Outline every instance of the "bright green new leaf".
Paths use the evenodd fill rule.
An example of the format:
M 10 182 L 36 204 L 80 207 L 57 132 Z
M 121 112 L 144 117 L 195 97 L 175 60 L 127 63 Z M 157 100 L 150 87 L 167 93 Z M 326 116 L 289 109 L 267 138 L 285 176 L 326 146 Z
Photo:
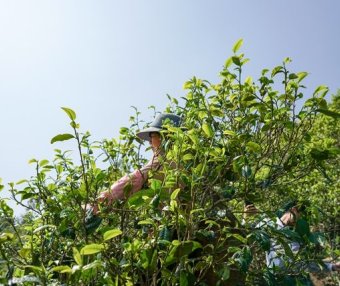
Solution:
M 236 136 L 236 133 L 235 132 L 230 130 L 227 130 L 222 132 L 224 133 L 222 134 L 232 136 Z
M 234 45 L 232 49 L 233 52 L 235 53 L 239 50 L 243 43 L 243 39 L 239 39 Z
M 57 227 L 53 225 L 44 225 L 42 226 L 41 226 L 37 228 L 32 232 L 35 233 L 36 233 L 46 229 L 49 228 L 55 229 Z
M 81 250 L 81 252 L 80 250 L 81 255 L 89 255 L 94 254 L 100 252 L 104 249 L 104 245 L 102 244 L 91 244 L 84 246 Z
M 298 77 L 298 82 L 300 82 L 309 74 L 306 72 L 299 72 L 296 74 Z
M 52 144 L 59 141 L 65 141 L 76 137 L 73 136 L 75 135 L 69 134 L 65 133 L 67 134 L 60 134 L 56 136 L 51 139 L 51 144 Z
M 29 181 L 25 179 L 23 179 L 19 181 L 15 184 L 17 185 L 24 184 L 22 183 L 26 183 Z M 1 184 L 1 180 L 0 182 Z
M 171 198 L 170 196 L 171 200 L 175 200 L 177 198 L 179 191 L 180 193 L 180 188 L 179 188 L 175 190 L 171 193 Z
M 76 247 L 73 247 L 73 256 L 75 261 L 78 265 L 82 265 L 83 263 L 83 261 L 80 253 Z
M 49 161 L 45 159 L 46 160 L 42 160 L 39 162 L 39 166 L 42 167 L 48 164 L 49 162 Z
M 98 268 L 102 266 L 103 265 L 102 261 L 98 260 L 97 260 L 93 261 L 93 262 L 86 265 L 82 268 L 84 271 L 95 268 Z
M 109 240 L 122 234 L 122 231 L 119 229 L 111 229 L 113 230 L 106 231 L 103 236 L 104 240 L 105 241 Z
M 271 77 L 273 78 L 276 74 L 285 72 L 283 71 L 283 67 L 282 66 L 278 66 L 276 67 L 272 70 Z
M 28 256 L 31 252 L 31 248 L 23 247 L 25 248 L 20 249 L 18 252 L 20 256 L 20 257 L 24 258 L 28 258 Z
M 52 267 L 52 271 L 56 272 L 65 273 L 71 273 L 72 271 L 72 270 L 69 266 L 63 265 L 59 266 L 57 266 L 53 268 Z
M 225 63 L 225 67 L 227 68 L 230 67 L 230 66 L 233 62 L 231 57 L 227 59 Z
M 210 125 L 209 125 L 205 123 L 202 125 L 202 128 L 207 137 L 210 138 L 213 136 L 213 131 Z
M 190 89 L 192 86 L 192 82 L 190 81 L 189 81 L 185 82 L 185 84 L 183 85 L 183 89 Z
M 138 224 L 139 225 L 153 225 L 154 224 L 153 220 L 149 218 L 149 219 L 139 221 Z
M 12 233 L 4 232 L 6 233 L 2 233 L 0 236 L 0 243 L 10 240 L 12 240 L 14 236 Z
M 329 89 L 328 88 L 328 87 L 324 85 L 319 85 L 321 86 L 318 86 L 315 90 L 313 94 L 313 96 L 315 96 L 319 95 L 319 97 L 323 98 L 327 93 Z
M 64 107 L 61 107 L 67 114 L 69 118 L 73 121 L 76 119 L 76 114 L 72 109 Z
M 194 158 L 193 154 L 189 153 L 188 153 L 184 155 L 182 159 L 184 161 L 188 161 Z
M 246 144 L 246 147 L 248 151 L 256 153 L 261 152 L 261 146 L 258 144 L 254 142 L 250 141 Z

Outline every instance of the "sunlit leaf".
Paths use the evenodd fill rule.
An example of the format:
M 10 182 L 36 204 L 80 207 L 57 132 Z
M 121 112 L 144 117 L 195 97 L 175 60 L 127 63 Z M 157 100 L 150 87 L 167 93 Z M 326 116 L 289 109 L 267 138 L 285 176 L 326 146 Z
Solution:
M 213 136 L 213 131 L 210 125 L 205 123 L 202 125 L 202 128 L 207 137 L 210 138 Z
M 111 229 L 113 230 L 106 231 L 103 236 L 104 240 L 105 241 L 109 240 L 122 234 L 122 231 L 119 229 Z
M 239 39 L 234 45 L 232 49 L 233 52 L 235 53 L 239 50 L 243 43 L 243 39 Z
M 56 136 L 51 139 L 51 144 L 52 144 L 59 141 L 65 141 L 76 137 L 73 136 L 75 135 L 69 134 L 65 133 L 67 134 L 60 134 Z
M 76 247 L 73 247 L 73 256 L 75 261 L 78 265 L 82 265 L 83 263 L 82 258 L 80 253 Z
M 57 266 L 53 268 L 52 267 L 52 271 L 56 272 L 65 273 L 71 273 L 72 271 L 72 270 L 69 266 L 65 265 L 60 265 L 62 266 Z
M 171 200 L 175 200 L 177 198 L 179 191 L 180 193 L 180 188 L 179 188 L 175 190 L 171 193 L 170 199 L 171 197 Z
M 76 114 L 72 109 L 65 107 L 61 107 L 67 114 L 69 118 L 73 121 L 76 119 Z
M 91 244 L 84 246 L 81 250 L 81 252 L 80 250 L 81 255 L 89 255 L 94 254 L 100 252 L 104 249 L 104 245 L 100 244 Z

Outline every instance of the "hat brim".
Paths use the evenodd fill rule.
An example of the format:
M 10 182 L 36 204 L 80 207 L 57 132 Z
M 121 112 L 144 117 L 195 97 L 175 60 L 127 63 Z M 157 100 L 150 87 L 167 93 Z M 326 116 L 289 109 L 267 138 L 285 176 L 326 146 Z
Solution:
M 139 138 L 143 140 L 148 141 L 150 140 L 150 136 L 149 136 L 151 132 L 159 132 L 163 129 L 155 127 L 150 127 L 148 128 L 147 128 L 136 133 L 136 134 Z

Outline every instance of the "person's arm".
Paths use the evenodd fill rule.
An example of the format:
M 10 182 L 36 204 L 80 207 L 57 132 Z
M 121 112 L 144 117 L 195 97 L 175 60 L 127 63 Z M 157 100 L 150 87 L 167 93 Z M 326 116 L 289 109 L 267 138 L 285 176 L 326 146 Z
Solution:
M 147 178 L 147 173 L 144 173 L 140 170 L 136 170 L 132 173 L 124 176 L 112 185 L 110 189 L 106 191 L 101 193 L 97 198 L 99 202 L 105 202 L 109 204 L 116 200 L 120 199 L 124 199 L 128 194 L 128 196 L 140 190 L 141 190 L 142 187 Z M 127 188 L 131 188 L 130 189 L 126 195 L 123 190 Z
M 133 173 L 126 175 L 113 184 L 110 189 L 106 191 L 101 193 L 97 198 L 99 202 L 103 202 L 109 204 L 116 200 L 121 199 L 125 199 L 129 196 L 136 192 L 141 190 L 144 184 L 147 180 L 149 171 L 153 170 L 157 170 L 159 168 L 159 164 L 158 155 L 154 155 L 152 159 L 143 167 L 139 170 L 135 170 Z M 128 193 L 124 193 L 124 189 L 129 189 Z

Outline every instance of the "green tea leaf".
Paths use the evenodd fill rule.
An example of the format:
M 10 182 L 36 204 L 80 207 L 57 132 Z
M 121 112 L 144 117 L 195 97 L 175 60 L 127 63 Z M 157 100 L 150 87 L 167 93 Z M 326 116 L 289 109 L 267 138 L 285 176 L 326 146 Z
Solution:
M 72 109 L 65 107 L 61 107 L 67 114 L 69 118 L 73 121 L 76 119 L 76 114 Z
M 81 255 L 89 255 L 94 254 L 100 252 L 104 249 L 104 245 L 102 244 L 91 244 L 84 246 L 81 250 L 81 252 L 80 250 Z
M 235 53 L 239 50 L 243 43 L 243 39 L 239 39 L 234 45 L 232 49 L 233 52 Z
M 223 134 L 231 136 L 236 136 L 236 133 L 235 132 L 230 130 L 225 130 L 227 131 L 223 131 Z
M 246 144 L 247 149 L 252 152 L 256 153 L 261 152 L 261 146 L 258 144 L 254 142 L 250 141 Z
M 109 240 L 122 234 L 122 231 L 119 229 L 111 229 L 113 230 L 106 231 L 103 236 L 104 240 L 105 241 Z
M 57 266 L 53 268 L 52 267 L 52 271 L 56 272 L 65 273 L 71 273 L 72 271 L 72 270 L 69 266 L 63 265 L 59 266 Z
M 202 125 L 202 128 L 207 137 L 210 138 L 213 136 L 213 131 L 210 125 L 209 125 L 205 123 Z
M 51 139 L 51 144 L 52 144 L 59 141 L 65 141 L 70 139 L 75 138 L 72 134 L 60 134 L 56 136 Z
M 273 78 L 276 74 L 285 72 L 283 71 L 283 67 L 282 66 L 278 66 L 276 67 L 272 70 L 271 78 L 272 77 Z
M 322 98 L 327 94 L 328 90 L 329 90 L 327 86 L 323 85 L 319 85 L 321 86 L 318 86 L 315 90 L 313 94 L 313 96 L 317 96 L 317 95 Z
M 194 158 L 193 154 L 189 153 L 188 153 L 184 155 L 182 159 L 184 161 L 188 161 Z
M 232 59 L 232 61 L 235 65 L 240 66 L 241 66 L 241 62 L 239 57 L 237 56 L 233 56 Z
M 83 263 L 83 261 L 80 253 L 76 247 L 73 247 L 73 256 L 75 261 L 78 265 L 82 265 Z
M 309 225 L 307 221 L 303 219 L 299 219 L 296 223 L 295 229 L 297 233 L 301 236 L 308 235 L 310 232 Z
M 316 111 L 324 114 L 331 117 L 336 118 L 334 119 L 340 118 L 340 113 L 335 112 L 327 109 L 317 109 Z
M 171 193 L 170 199 L 171 197 L 171 200 L 175 200 L 177 198 L 179 191 L 180 193 L 180 188 L 179 188 L 175 190 Z
M 300 72 L 296 74 L 298 78 L 298 82 L 300 82 L 309 74 L 306 72 Z
M 45 225 L 41 226 L 37 228 L 32 232 L 35 233 L 39 232 L 48 228 L 54 229 L 57 227 L 53 225 Z
M 50 162 L 47 160 L 42 160 L 39 162 L 39 166 L 42 167 L 48 164 Z

